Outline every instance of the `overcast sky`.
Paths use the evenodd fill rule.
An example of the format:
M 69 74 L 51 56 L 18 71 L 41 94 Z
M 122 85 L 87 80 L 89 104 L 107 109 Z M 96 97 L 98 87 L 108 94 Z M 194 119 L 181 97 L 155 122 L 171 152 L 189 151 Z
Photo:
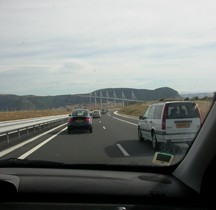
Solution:
M 0 94 L 35 95 L 56 95 L 80 93 L 86 93 L 103 88 L 110 88 L 125 87 L 143 89 L 155 89 L 161 87 L 170 87 L 180 92 L 209 92 L 216 91 L 216 0 L 210 0 L 76 0 L 0 0 Z

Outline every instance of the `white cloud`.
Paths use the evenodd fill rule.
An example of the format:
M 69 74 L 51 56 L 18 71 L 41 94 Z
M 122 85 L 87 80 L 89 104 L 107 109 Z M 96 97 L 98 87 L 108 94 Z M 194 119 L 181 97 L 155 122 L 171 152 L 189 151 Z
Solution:
M 215 10 L 216 2 L 212 0 L 207 1 L 201 0 L 166 0 L 162 1 L 154 0 L 81 0 L 77 1 L 69 0 L 43 0 L 39 1 L 29 0 L 20 0 L 17 4 L 17 0 L 0 0 L 0 90 L 4 93 L 29 94 L 62 94 L 71 93 L 71 90 L 81 92 L 92 91 L 98 88 L 115 87 L 128 87 L 152 89 L 164 86 L 169 86 L 182 92 L 188 92 L 195 89 L 199 91 L 215 90 L 216 83 L 214 74 L 216 65 L 216 15 Z M 8 81 L 14 82 L 12 87 Z M 202 85 L 205 80 L 205 86 Z

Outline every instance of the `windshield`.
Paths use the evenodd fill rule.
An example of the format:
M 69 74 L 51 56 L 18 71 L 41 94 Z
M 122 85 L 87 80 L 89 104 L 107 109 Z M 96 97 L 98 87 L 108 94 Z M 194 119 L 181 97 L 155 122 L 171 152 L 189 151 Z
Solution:
M 192 145 L 210 110 L 216 85 L 215 69 L 216 65 L 216 2 L 200 0 L 196 1 L 150 0 L 108 0 L 60 0 L 19 0 L 0 0 L 0 160 L 14 159 L 54 162 L 68 164 L 144 166 L 157 167 L 175 165 L 183 159 Z

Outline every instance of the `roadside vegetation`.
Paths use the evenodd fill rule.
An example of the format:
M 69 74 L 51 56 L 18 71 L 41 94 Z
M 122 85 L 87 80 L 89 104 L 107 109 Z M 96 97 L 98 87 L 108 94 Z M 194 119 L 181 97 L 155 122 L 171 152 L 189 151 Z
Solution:
M 0 112 L 0 121 L 6 121 L 13 120 L 24 119 L 38 117 L 52 116 L 57 115 L 61 115 L 68 114 L 68 111 L 58 110 L 32 110 L 30 111 L 18 111 L 4 112 Z
M 150 101 L 152 102 L 138 103 L 131 104 L 120 109 L 118 112 L 121 114 L 137 117 L 138 117 L 144 114 L 144 113 L 147 109 L 150 104 L 155 103 L 155 101 Z M 204 120 L 206 116 L 207 115 L 212 104 L 212 100 L 210 99 L 195 99 L 191 101 L 195 101 L 197 103 L 200 110 L 201 114 L 203 118 Z

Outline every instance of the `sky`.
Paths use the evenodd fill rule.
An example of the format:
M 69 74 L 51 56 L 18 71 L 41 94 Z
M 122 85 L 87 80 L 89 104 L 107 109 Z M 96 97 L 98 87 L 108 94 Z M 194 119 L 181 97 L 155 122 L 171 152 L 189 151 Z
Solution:
M 153 90 L 162 87 L 171 87 L 180 93 L 201 92 L 212 92 L 216 90 L 216 0 L 210 0 L 91 0 L 0 0 L 0 94 L 35 95 L 43 96 L 86 93 L 105 88 L 132 88 Z

